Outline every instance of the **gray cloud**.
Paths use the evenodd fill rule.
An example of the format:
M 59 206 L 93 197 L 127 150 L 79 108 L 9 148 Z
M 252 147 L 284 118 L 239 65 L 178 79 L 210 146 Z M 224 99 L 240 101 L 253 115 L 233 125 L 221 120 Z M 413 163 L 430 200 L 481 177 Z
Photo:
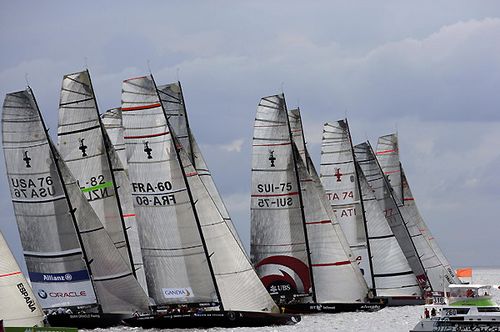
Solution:
M 489 255 L 500 250 L 495 234 L 496 205 L 500 195 L 496 171 L 500 161 L 495 145 L 498 140 L 499 70 L 500 4 L 495 1 L 422 1 L 417 3 L 396 1 L 346 3 L 342 1 L 321 1 L 310 4 L 292 3 L 288 1 L 212 2 L 154 1 L 139 5 L 131 1 L 77 4 L 62 1 L 28 2 L 0 4 L 0 40 L 3 46 L 0 58 L 0 94 L 24 88 L 26 72 L 52 133 L 56 133 L 58 96 L 62 75 L 82 69 L 87 59 L 101 111 L 120 105 L 121 80 L 148 72 L 147 60 L 158 83 L 175 81 L 178 72 L 183 85 L 192 128 L 244 241 L 248 244 L 249 223 L 250 149 L 255 108 L 260 97 L 280 92 L 282 85 L 290 107 L 301 105 L 310 150 L 318 162 L 322 122 L 338 120 L 347 114 L 356 142 L 370 138 L 374 145 L 378 136 L 398 129 L 403 161 L 422 212 L 453 264 L 500 264 L 499 257 Z M 3 218 L 0 227 L 20 254 L 5 175 L 0 176 Z

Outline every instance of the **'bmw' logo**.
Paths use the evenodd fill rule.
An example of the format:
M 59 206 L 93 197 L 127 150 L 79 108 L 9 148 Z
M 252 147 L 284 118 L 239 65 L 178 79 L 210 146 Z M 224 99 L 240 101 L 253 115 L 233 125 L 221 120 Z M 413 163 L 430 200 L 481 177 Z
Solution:
M 41 288 L 38 292 L 39 297 L 43 299 L 46 299 L 47 297 L 47 293 L 42 289 Z

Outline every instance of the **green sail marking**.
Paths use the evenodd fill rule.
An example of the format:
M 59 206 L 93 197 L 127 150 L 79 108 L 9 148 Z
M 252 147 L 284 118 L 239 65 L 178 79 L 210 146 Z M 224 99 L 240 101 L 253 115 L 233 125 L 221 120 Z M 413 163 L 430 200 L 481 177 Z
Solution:
M 85 193 L 88 192 L 113 186 L 113 182 L 105 182 L 105 183 L 90 187 L 81 189 L 81 191 Z

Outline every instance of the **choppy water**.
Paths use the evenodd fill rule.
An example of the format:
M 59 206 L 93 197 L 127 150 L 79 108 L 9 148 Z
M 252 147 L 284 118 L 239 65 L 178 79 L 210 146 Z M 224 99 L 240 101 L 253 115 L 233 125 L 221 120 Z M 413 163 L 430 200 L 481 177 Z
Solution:
M 415 326 L 419 320 L 423 312 L 423 306 L 405 306 L 407 307 L 386 308 L 378 312 L 372 313 L 356 313 L 326 314 L 306 315 L 302 316 L 302 320 L 299 324 L 292 326 L 271 327 L 263 328 L 239 328 L 231 329 L 217 328 L 206 330 L 199 330 L 195 329 L 187 330 L 164 330 L 167 331 L 173 331 L 196 332 L 200 331 L 221 332 L 228 332 L 232 331 L 243 332 L 268 331 L 268 332 L 299 331 L 375 331 L 406 332 Z M 473 282 L 481 284 L 500 284 L 500 268 L 474 268 Z M 102 332 L 119 332 L 123 331 L 132 332 L 144 332 L 142 331 L 155 332 L 159 330 L 145 330 L 138 328 L 129 328 L 124 327 L 102 330 Z M 493 293 L 495 300 L 500 304 L 500 291 L 496 289 Z

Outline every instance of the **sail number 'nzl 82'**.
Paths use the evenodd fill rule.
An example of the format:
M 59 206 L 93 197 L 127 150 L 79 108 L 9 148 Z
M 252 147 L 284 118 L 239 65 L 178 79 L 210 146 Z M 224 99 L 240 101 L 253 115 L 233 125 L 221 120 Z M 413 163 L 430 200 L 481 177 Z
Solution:
M 142 183 L 132 182 L 132 191 L 138 205 L 166 205 L 175 204 L 176 200 L 174 192 L 168 193 L 164 191 L 172 191 L 172 183 L 169 181 L 165 181 L 163 182 L 159 182 L 155 184 L 147 183 Z

